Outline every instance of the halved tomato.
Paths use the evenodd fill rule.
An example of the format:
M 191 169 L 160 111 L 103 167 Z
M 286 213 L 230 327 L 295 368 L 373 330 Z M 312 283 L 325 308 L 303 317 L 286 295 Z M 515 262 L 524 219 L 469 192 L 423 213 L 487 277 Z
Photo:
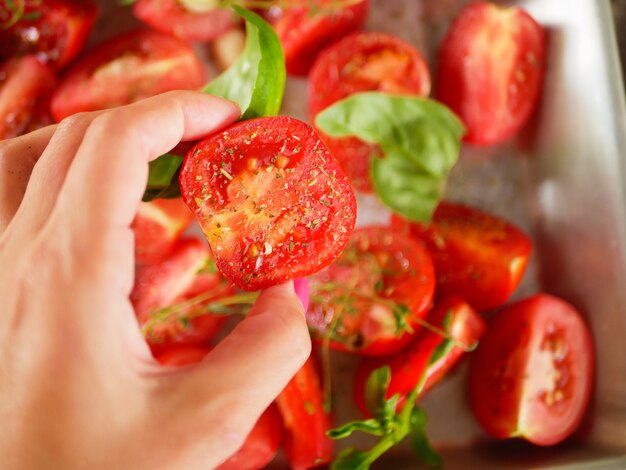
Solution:
M 203 65 L 189 45 L 175 38 L 152 31 L 134 31 L 116 37 L 93 48 L 69 69 L 54 94 L 51 103 L 53 115 L 57 121 L 76 113 L 110 108 L 123 105 L 171 90 L 182 89 L 197 89 L 206 83 L 206 73 Z
M 503 142 L 518 132 L 528 121 L 540 97 L 545 67 L 547 40 L 546 32 L 530 15 L 520 8 L 499 6 L 489 2 L 475 2 L 463 8 L 451 26 L 440 48 L 437 84 L 437 97 L 460 116 L 467 128 L 464 140 L 469 143 L 479 145 L 491 145 Z
M 396 394 L 401 395 L 397 406 L 402 406 L 407 396 L 418 384 L 423 377 L 425 379 L 420 397 L 439 382 L 462 358 L 466 350 L 474 346 L 485 331 L 486 325 L 480 315 L 461 299 L 452 297 L 438 303 L 428 316 L 430 324 L 448 334 L 454 342 L 448 341 L 440 333 L 423 329 L 419 336 L 404 350 L 388 358 L 366 360 L 359 367 L 356 374 L 354 394 L 357 406 L 366 416 L 375 415 L 377 403 L 370 403 L 366 394 L 366 383 L 372 372 L 381 367 L 390 366 L 391 378 L 386 397 L 390 398 Z M 435 361 L 431 362 L 436 352 L 438 357 Z
M 312 122 L 317 114 L 330 105 L 355 93 L 367 91 L 377 91 L 398 94 L 425 96 L 429 95 L 431 83 L 429 71 L 425 61 L 419 51 L 410 44 L 394 36 L 382 33 L 365 32 L 351 35 L 320 53 L 311 70 L 309 84 L 309 117 Z M 371 192 L 370 169 L 372 157 L 381 154 L 378 146 L 367 143 L 357 138 L 331 138 L 320 131 L 320 134 L 351 180 L 355 188 L 367 192 Z
M 47 103 L 46 97 L 52 91 L 55 81 L 55 76 L 49 67 L 43 64 L 35 56 L 27 56 L 22 58 L 10 60 L 0 66 L 0 140 L 17 136 L 26 131 L 33 117 L 36 113 L 38 102 Z
M 131 227 L 135 236 L 135 263 L 140 264 L 149 264 L 158 262 L 170 253 L 177 241 L 185 230 L 191 223 L 194 217 L 190 210 L 184 203 L 180 197 L 176 199 L 161 199 L 140 203 L 137 214 Z
M 418 320 L 425 316 L 432 304 L 435 282 L 435 273 L 431 259 L 422 244 L 403 234 L 394 233 L 390 228 L 377 226 L 357 229 L 341 255 L 333 264 L 310 278 L 311 300 L 306 316 L 309 328 L 314 338 L 320 341 L 328 341 L 332 349 L 355 352 L 364 355 L 379 356 L 394 353 L 408 344 L 419 328 Z
M 200 2 L 191 0 L 138 0 L 133 7 L 133 11 L 136 17 L 151 27 L 161 32 L 172 35 L 187 41 L 212 41 L 224 33 L 234 25 L 233 11 L 228 8 L 205 8 L 207 4 L 211 5 L 211 1 Z M 203 8 L 192 8 L 194 3 L 202 4 Z
M 392 226 L 399 230 L 408 230 L 411 234 L 424 242 L 433 260 L 437 277 L 437 297 L 458 296 L 464 299 L 477 310 L 482 311 L 498 307 L 505 303 L 520 283 L 529 260 L 532 249 L 532 242 L 521 230 L 505 220 L 470 207 L 450 203 L 442 202 L 435 211 L 431 224 L 425 225 L 410 223 L 395 215 L 392 220 Z
M 508 307 L 492 319 L 488 332 L 472 358 L 470 370 L 470 396 L 474 414 L 485 431 L 497 438 L 520 437 L 538 445 L 547 446 L 559 443 L 572 434 L 580 423 L 589 401 L 593 384 L 594 366 L 594 348 L 590 333 L 581 316 L 571 305 L 560 299 L 546 294 L 539 294 Z
M 369 0 L 364 0 L 345 7 L 335 0 L 297 0 L 288 8 L 274 8 L 270 10 L 269 18 L 274 27 L 283 47 L 288 73 L 295 75 L 306 76 L 319 52 L 344 36 L 362 28 L 366 20 L 369 7 Z
M 233 294 L 234 290 L 222 277 L 217 270 L 207 245 L 195 237 L 180 240 L 168 257 L 156 264 L 138 267 L 135 278 L 135 285 L 130 297 L 140 324 L 145 331 L 146 339 L 155 355 L 173 345 L 204 345 L 218 333 L 227 317 L 203 314 L 203 309 L 208 303 Z
M 262 289 L 294 278 L 306 276 L 323 268 L 337 257 L 347 242 L 355 224 L 356 201 L 348 180 L 310 125 L 289 117 L 267 117 L 242 122 L 199 143 L 185 157 L 180 175 L 181 194 L 196 215 L 208 240 L 220 271 L 238 287 L 250 291 Z

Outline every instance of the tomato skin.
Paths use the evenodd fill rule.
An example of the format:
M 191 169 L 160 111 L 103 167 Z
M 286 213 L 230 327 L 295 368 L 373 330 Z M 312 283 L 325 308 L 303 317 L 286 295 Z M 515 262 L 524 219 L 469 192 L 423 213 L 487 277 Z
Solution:
M 205 346 L 195 345 L 178 345 L 176 346 L 171 346 L 160 351 L 155 357 L 156 359 L 161 365 L 171 367 L 180 367 L 195 364 L 203 360 L 204 357 L 209 353 L 211 349 Z
M 310 125 L 289 117 L 267 117 L 240 122 L 221 133 L 209 137 L 197 145 L 186 155 L 180 174 L 181 192 L 185 201 L 195 214 L 208 240 L 220 271 L 239 288 L 249 291 L 259 290 L 298 277 L 304 277 L 323 268 L 337 257 L 349 239 L 355 223 L 356 201 L 348 180 Z
M 468 129 L 464 139 L 467 143 L 485 146 L 503 142 L 518 132 L 530 118 L 540 97 L 545 69 L 547 38 L 545 30 L 522 9 L 511 7 L 503 8 L 492 3 L 480 2 L 465 6 L 452 24 L 441 46 L 437 84 L 437 97 L 459 115 Z
M 440 381 L 463 357 L 465 353 L 461 347 L 455 345 L 442 357 L 429 367 L 430 359 L 437 348 L 445 341 L 443 337 L 436 333 L 423 329 L 416 339 L 406 348 L 393 356 L 377 359 L 369 359 L 362 362 L 357 371 L 355 381 L 354 395 L 356 404 L 365 416 L 372 415 L 367 408 L 365 392 L 367 380 L 373 371 L 384 366 L 389 366 L 391 370 L 391 379 L 386 398 L 390 398 L 396 394 L 400 394 L 398 406 L 402 406 L 408 394 L 416 387 L 424 372 L 428 368 L 426 378 L 420 397 Z M 473 346 L 481 337 L 485 331 L 486 325 L 484 321 L 476 311 L 464 301 L 457 297 L 450 297 L 438 303 L 429 314 L 427 320 L 433 325 L 439 328 L 443 328 L 446 317 L 450 315 L 449 330 L 454 340 L 468 347 Z
M 396 37 L 385 33 L 363 32 L 350 35 L 320 53 L 311 70 L 309 84 L 309 119 L 313 122 L 318 113 L 332 104 L 355 93 L 367 91 L 377 91 L 398 94 L 428 96 L 431 85 L 430 74 L 426 63 L 420 52 L 410 44 Z M 371 159 L 381 153 L 379 147 L 354 137 L 336 138 L 331 137 L 318 130 L 334 156 L 340 163 L 356 189 L 366 192 L 373 192 L 370 178 Z
M 135 263 L 140 264 L 152 264 L 161 260 L 169 254 L 184 231 L 191 223 L 193 219 L 193 214 L 179 197 L 178 199 L 159 199 L 148 202 L 141 202 L 136 216 L 131 226 L 135 236 Z
M 521 230 L 505 220 L 470 207 L 446 202 L 442 202 L 435 211 L 432 222 L 427 226 L 415 223 L 409 223 L 397 216 L 392 217 L 392 225 L 399 230 L 408 230 L 411 234 L 424 242 L 433 260 L 437 277 L 437 294 L 439 298 L 456 295 L 462 297 L 477 310 L 482 311 L 499 307 L 507 301 L 521 281 L 532 251 L 532 242 Z
M 270 13 L 270 21 L 273 25 L 280 40 L 285 54 L 287 73 L 298 76 L 306 76 L 319 52 L 343 37 L 362 28 L 366 20 L 369 9 L 369 0 L 364 0 L 356 4 L 345 7 L 339 7 L 338 11 L 328 12 L 314 12 L 306 5 L 311 2 L 307 0 L 286 9 L 273 9 Z M 315 0 L 315 4 L 321 7 L 332 7 L 333 0 Z
M 32 54 L 37 56 L 41 61 L 56 69 L 64 68 L 82 49 L 85 44 L 98 15 L 99 9 L 98 4 L 93 0 L 46 0 L 42 2 L 25 2 L 25 8 L 23 16 L 17 23 L 6 29 L 0 29 L 0 60 L 6 60 L 10 58 Z
M 334 441 L 325 435 L 332 427 L 331 415 L 325 411 L 321 382 L 316 369 L 314 360 L 311 356 L 275 400 L 282 418 L 285 431 L 284 440 L 284 449 L 292 470 L 302 470 L 320 466 L 330 463 L 333 459 Z
M 55 81 L 55 76 L 48 66 L 44 65 L 35 56 L 27 56 L 22 58 L 12 60 L 0 65 L 0 140 L 16 137 L 24 132 L 29 125 L 37 107 L 37 103 L 45 100 L 45 96 L 51 91 Z
M 391 232 L 389 227 L 375 226 L 356 229 L 343 254 L 333 264 L 309 278 L 311 289 L 311 303 L 307 311 L 307 322 L 314 339 L 323 343 L 330 329 L 334 329 L 334 336 L 329 339 L 329 347 L 335 350 L 351 352 L 366 356 L 382 356 L 397 352 L 408 344 L 420 328 L 418 320 L 425 316 L 431 306 L 434 294 L 435 274 L 430 256 L 421 243 L 405 235 Z M 390 303 L 407 307 L 405 321 L 412 331 L 406 329 L 398 335 L 398 325 Z M 340 322 L 333 326 L 339 317 Z
M 546 294 L 539 294 L 507 307 L 490 322 L 488 332 L 473 356 L 470 366 L 470 398 L 475 416 L 485 431 L 497 438 L 521 437 L 535 444 L 543 446 L 555 445 L 570 436 L 581 422 L 592 392 L 594 369 L 594 350 L 591 335 L 581 316 L 571 305 L 560 299 Z
M 156 30 L 179 38 L 188 41 L 212 41 L 230 29 L 234 24 L 233 12 L 228 8 L 218 8 L 205 13 L 196 13 L 188 10 L 177 0 L 138 0 L 133 7 L 133 12 L 137 18 Z
M 203 65 L 189 45 L 177 39 L 152 31 L 137 30 L 118 36 L 95 47 L 70 67 L 53 96 L 51 105 L 54 118 L 59 121 L 66 117 L 79 112 L 100 110 L 123 105 L 171 90 L 182 89 L 197 89 L 206 82 L 206 73 Z

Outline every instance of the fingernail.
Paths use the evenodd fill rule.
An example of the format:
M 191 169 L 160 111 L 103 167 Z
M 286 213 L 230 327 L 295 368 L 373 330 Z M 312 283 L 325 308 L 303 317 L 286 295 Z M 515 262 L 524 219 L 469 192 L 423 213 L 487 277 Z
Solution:
M 293 281 L 293 286 L 296 294 L 302 306 L 305 313 L 308 309 L 309 304 L 310 294 L 309 284 L 307 278 L 298 278 Z

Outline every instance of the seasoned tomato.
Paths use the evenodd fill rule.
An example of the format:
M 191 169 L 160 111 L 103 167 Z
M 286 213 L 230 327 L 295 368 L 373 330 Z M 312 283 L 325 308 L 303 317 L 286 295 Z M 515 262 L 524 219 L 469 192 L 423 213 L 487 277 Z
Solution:
M 352 94 L 367 91 L 377 91 L 398 94 L 425 96 L 429 95 L 431 83 L 430 75 L 424 59 L 418 50 L 408 43 L 389 34 L 366 32 L 354 34 L 345 38 L 321 53 L 312 67 L 309 82 L 309 118 L 313 122 L 316 115 L 326 107 Z M 355 137 L 333 138 L 320 132 L 332 153 L 336 157 L 356 188 L 368 192 L 372 191 L 370 176 L 371 157 L 381 154 L 378 146 L 367 143 Z
M 355 383 L 355 403 L 366 416 L 375 414 L 377 403 L 370 403 L 366 394 L 366 383 L 372 372 L 383 366 L 390 366 L 391 378 L 387 394 L 387 398 L 400 394 L 398 406 L 402 406 L 407 396 L 424 377 L 424 383 L 420 396 L 439 382 L 448 371 L 460 361 L 466 351 L 472 349 L 485 331 L 486 324 L 479 314 L 460 298 L 449 298 L 438 303 L 428 316 L 429 323 L 440 330 L 439 332 L 423 329 L 416 339 L 404 350 L 387 358 L 368 359 L 362 363 L 357 371 Z M 447 341 L 441 333 L 447 333 L 452 341 Z M 436 355 L 436 360 L 431 362 Z
M 192 41 L 212 41 L 230 29 L 234 25 L 233 12 L 228 8 L 210 8 L 211 1 L 175 0 L 138 0 L 133 7 L 133 11 L 136 17 L 151 27 L 161 32 L 173 35 L 183 40 Z M 209 7 L 197 8 L 192 8 L 195 3 L 209 5 Z
M 392 226 L 399 230 L 408 229 L 412 235 L 423 241 L 432 257 L 437 275 L 437 293 L 439 297 L 456 295 L 462 297 L 477 310 L 481 311 L 499 307 L 507 301 L 521 281 L 530 257 L 532 246 L 530 239 L 519 229 L 505 220 L 470 207 L 442 202 L 436 210 L 430 225 L 409 223 L 394 215 Z
M 520 437 L 538 445 L 554 445 L 564 440 L 576 430 L 587 407 L 592 390 L 594 365 L 594 349 L 590 333 L 581 316 L 572 306 L 560 299 L 544 294 L 539 294 L 510 306 L 493 318 L 488 331 L 472 358 L 470 370 L 470 396 L 474 414 L 486 432 L 498 438 Z
M 239 288 L 251 291 L 265 288 L 293 278 L 306 276 L 323 268 L 337 257 L 347 242 L 355 224 L 356 201 L 348 180 L 312 128 L 305 123 L 289 117 L 267 117 L 242 122 L 201 142 L 186 155 L 180 175 L 181 191 L 186 202 L 196 215 L 213 251 L 220 271 Z
M 276 403 L 282 418 L 285 431 L 284 444 L 285 453 L 292 469 L 297 470 L 303 470 L 321 466 L 329 463 L 333 460 L 334 442 L 326 434 L 332 427 L 331 415 L 325 411 L 322 390 L 320 381 L 313 358 L 309 358 L 277 398 Z
M 136 217 L 131 227 L 135 236 L 135 260 L 137 264 L 149 264 L 158 262 L 170 253 L 177 241 L 193 219 L 193 214 L 179 197 L 178 199 L 159 199 L 149 202 L 140 203 Z
M 175 38 L 151 31 L 134 31 L 114 38 L 97 46 L 69 69 L 54 94 L 52 101 L 52 112 L 57 121 L 78 112 L 99 110 L 123 105 L 171 90 L 182 89 L 197 89 L 206 82 L 206 74 L 203 65 L 189 45 Z
M 170 254 L 159 263 L 139 267 L 136 272 L 135 285 L 131 294 L 131 298 L 137 317 L 152 351 L 156 354 L 174 345 L 204 345 L 218 333 L 226 317 L 202 313 L 208 303 L 233 294 L 233 289 L 217 271 L 209 250 L 203 242 L 194 238 L 182 239 Z
M 61 68 L 68 64 L 82 49 L 95 22 L 98 12 L 97 3 L 93 0 L 20 0 L 11 2 L 6 1 L 4 7 L 0 6 L 0 12 L 10 3 L 14 4 L 16 9 L 19 3 L 23 3 L 24 9 L 20 19 L 9 27 L 4 29 L 0 23 L 0 61 L 24 55 L 34 54 L 43 62 L 49 64 L 56 69 Z M 4 23 L 11 22 L 8 12 L 4 12 L 0 17 L 0 21 Z
M 345 6 L 335 0 L 295 0 L 293 6 L 284 9 L 274 8 L 270 11 L 269 17 L 278 35 L 284 50 L 287 70 L 290 74 L 303 76 L 307 75 L 312 64 L 320 51 L 346 35 L 361 29 L 366 20 L 369 7 L 369 0 L 365 0 Z
M 32 55 L 18 59 L 14 59 L 0 65 L 0 140 L 18 136 L 28 129 L 33 117 L 37 115 L 38 103 L 45 102 L 55 83 L 55 78 L 53 72 Z
M 311 300 L 307 313 L 307 321 L 314 338 L 320 341 L 328 341 L 332 349 L 356 352 L 363 355 L 386 355 L 398 351 L 408 344 L 419 328 L 418 320 L 425 316 L 433 300 L 435 277 L 432 261 L 421 243 L 401 234 L 393 233 L 389 227 L 369 227 L 356 230 L 342 255 L 331 265 L 310 278 Z
M 467 5 L 452 24 L 442 44 L 439 55 L 439 65 L 437 81 L 437 97 L 459 115 L 467 127 L 465 142 L 478 145 L 490 145 L 502 142 L 514 135 L 526 124 L 537 104 L 541 92 L 545 66 L 547 42 L 546 31 L 523 10 L 515 7 L 502 7 L 486 1 Z

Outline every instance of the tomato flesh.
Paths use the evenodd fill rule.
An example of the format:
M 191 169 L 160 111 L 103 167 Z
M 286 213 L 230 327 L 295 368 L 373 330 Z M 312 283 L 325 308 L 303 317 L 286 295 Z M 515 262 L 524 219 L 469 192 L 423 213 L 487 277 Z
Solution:
M 407 345 L 420 327 L 417 321 L 425 315 L 431 305 L 434 293 L 435 277 L 433 265 L 429 255 L 421 244 L 404 235 L 391 232 L 389 227 L 367 227 L 356 230 L 341 256 L 331 265 L 310 278 L 311 302 L 307 311 L 307 322 L 314 337 L 320 341 L 328 341 L 332 349 L 355 352 L 364 355 L 386 355 L 397 351 Z
M 537 104 L 541 93 L 546 57 L 547 39 L 545 30 L 522 9 L 511 7 L 504 8 L 488 2 L 478 2 L 465 6 L 452 24 L 442 44 L 439 55 L 439 67 L 437 85 L 437 97 L 459 115 L 467 127 L 466 142 L 477 145 L 491 145 L 503 142 L 515 134 L 526 124 Z
M 472 358 L 470 372 L 470 396 L 475 416 L 485 431 L 497 438 L 521 437 L 535 444 L 544 446 L 557 444 L 573 433 L 580 423 L 589 401 L 592 389 L 594 365 L 593 343 L 589 332 L 581 316 L 572 306 L 560 299 L 544 294 L 539 294 L 508 307 L 496 316 L 490 323 L 488 332 Z
M 356 204 L 353 192 L 346 177 L 312 128 L 303 122 L 287 117 L 271 117 L 245 121 L 201 142 L 186 155 L 180 175 L 181 192 L 185 201 L 195 214 L 208 240 L 220 271 L 239 288 L 251 291 L 265 288 L 293 278 L 306 276 L 323 268 L 337 257 L 347 242 L 355 224 Z
M 204 346 L 194 345 L 178 345 L 174 346 L 171 346 L 159 352 L 155 358 L 161 365 L 171 367 L 178 367 L 195 364 L 203 360 L 206 355 L 210 352 L 210 348 Z

